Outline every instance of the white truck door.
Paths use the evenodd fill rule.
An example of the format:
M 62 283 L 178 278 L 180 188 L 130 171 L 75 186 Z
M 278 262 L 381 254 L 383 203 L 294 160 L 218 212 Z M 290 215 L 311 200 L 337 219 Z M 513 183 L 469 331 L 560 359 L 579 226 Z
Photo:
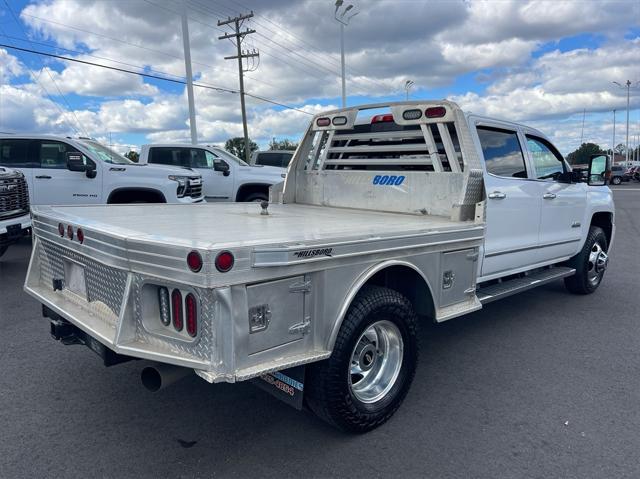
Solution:
M 487 206 L 486 231 L 481 276 L 486 279 L 490 276 L 499 276 L 509 271 L 535 264 L 535 251 L 538 245 L 539 237 L 540 211 L 542 199 L 535 181 L 529 179 L 529 171 L 518 132 L 507 125 L 483 123 L 475 128 L 484 159 Z
M 542 199 L 539 246 L 537 253 L 539 262 L 552 260 L 573 255 L 578 252 L 584 229 L 589 225 L 584 225 L 587 197 L 587 183 L 571 183 L 564 181 L 560 181 L 560 175 L 568 171 L 566 164 L 557 149 L 545 139 L 527 133 L 526 138 L 528 152 L 533 171 L 535 175 L 538 194 Z
M 66 165 L 66 153 L 79 151 L 75 147 L 63 142 L 55 140 L 34 140 L 31 144 L 32 151 L 31 156 L 37 161 L 37 166 L 33 170 L 34 203 L 41 205 L 93 204 L 102 202 L 102 173 L 98 164 L 95 178 L 88 178 L 85 172 L 69 171 Z M 84 155 L 85 161 L 92 161 Z
M 28 184 L 30 200 L 31 204 L 35 203 L 33 193 L 34 189 L 33 184 L 33 167 L 37 165 L 29 155 L 29 143 L 34 140 L 22 139 L 12 139 L 8 138 L 0 140 L 0 166 L 5 166 L 19 171 L 23 173 Z
M 203 192 L 207 201 L 234 201 L 233 192 L 234 194 L 234 181 L 237 172 L 235 168 L 236 165 L 232 165 L 211 151 L 205 150 L 199 150 L 203 151 L 206 158 L 206 169 L 198 170 L 202 173 L 204 184 Z

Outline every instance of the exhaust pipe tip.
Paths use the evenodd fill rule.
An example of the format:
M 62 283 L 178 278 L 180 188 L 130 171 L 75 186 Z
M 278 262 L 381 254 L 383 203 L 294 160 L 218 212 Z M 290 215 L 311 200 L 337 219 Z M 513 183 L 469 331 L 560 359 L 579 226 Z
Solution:
M 190 374 L 192 370 L 188 368 L 159 363 L 154 365 L 145 367 L 141 373 L 141 382 L 146 389 L 152 392 L 156 392 L 167 387 Z
M 162 377 L 159 371 L 154 367 L 150 366 L 144 368 L 141 373 L 141 380 L 144 387 L 151 392 L 155 392 L 159 391 L 162 387 Z

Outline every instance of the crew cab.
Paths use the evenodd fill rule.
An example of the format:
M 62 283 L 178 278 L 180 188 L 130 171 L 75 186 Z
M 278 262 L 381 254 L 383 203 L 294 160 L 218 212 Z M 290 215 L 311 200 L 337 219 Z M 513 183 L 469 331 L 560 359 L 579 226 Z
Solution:
M 272 197 L 281 197 L 280 203 L 209 204 L 188 210 L 179 205 L 36 207 L 33 213 L 35 244 L 25 289 L 42 304 L 54 338 L 87 344 L 109 364 L 140 357 L 155 362 L 141 372 L 143 384 L 156 391 L 191 371 L 210 383 L 252 380 L 298 408 L 306 406 L 323 419 L 347 431 L 363 432 L 379 426 L 393 415 L 408 392 L 418 363 L 417 329 L 426 321 L 444 322 L 479 309 L 503 297 L 563 278 L 568 291 L 581 295 L 595 292 L 603 280 L 615 231 L 613 195 L 607 186 L 608 160 L 605 156 L 592 157 L 586 180 L 576 175 L 544 133 L 524 125 L 465 113 L 450 101 L 421 101 L 359 106 L 319 113 L 312 120 L 292 160 L 284 185 L 273 186 Z
M 27 234 L 31 226 L 28 186 L 23 174 L 18 171 L 2 167 L 0 167 L 0 257 L 4 254 L 10 245 L 14 243 Z
M 23 173 L 29 187 L 31 205 L 36 205 L 144 203 L 178 203 L 189 204 L 203 201 L 202 188 L 202 179 L 199 173 L 187 168 L 137 164 L 91 138 L 76 138 L 42 135 L 1 134 L 0 139 L 0 166 L 10 167 Z
M 269 188 L 275 184 L 283 182 L 286 175 L 286 169 L 267 166 L 253 166 L 248 164 L 225 150 L 214 146 L 186 144 L 150 144 L 141 146 L 140 162 L 188 167 L 202 175 L 204 184 L 204 195 L 207 201 L 211 202 L 220 201 L 257 202 L 267 200 L 269 196 Z

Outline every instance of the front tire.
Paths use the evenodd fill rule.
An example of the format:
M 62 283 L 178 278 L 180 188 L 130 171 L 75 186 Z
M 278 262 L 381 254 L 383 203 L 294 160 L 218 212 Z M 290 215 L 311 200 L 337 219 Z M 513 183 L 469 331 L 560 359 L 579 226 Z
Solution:
M 269 197 L 268 198 L 268 194 L 262 193 L 253 193 L 245 198 L 243 202 L 257 202 L 268 201 Z
M 591 294 L 596 290 L 602 281 L 606 269 L 608 265 L 608 256 L 606 252 L 608 248 L 606 235 L 601 227 L 591 226 L 585 243 L 581 251 L 569 261 L 568 265 L 576 269 L 576 273 L 572 276 L 564 279 L 566 288 L 572 293 L 577 294 Z
M 622 183 L 622 179 L 620 177 L 616 176 L 614 176 L 611 181 L 612 184 L 615 185 L 620 185 Z
M 418 360 L 417 319 L 409 301 L 397 291 L 377 286 L 365 286 L 355 297 L 339 330 L 333 352 L 329 359 L 311 365 L 308 369 L 306 397 L 307 404 L 320 418 L 345 431 L 361 433 L 374 429 L 388 420 L 399 407 L 408 392 L 414 376 Z

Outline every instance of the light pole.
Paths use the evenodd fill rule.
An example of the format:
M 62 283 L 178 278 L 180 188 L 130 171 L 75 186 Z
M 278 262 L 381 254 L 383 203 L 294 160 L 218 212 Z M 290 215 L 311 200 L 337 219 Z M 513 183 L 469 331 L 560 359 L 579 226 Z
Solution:
M 348 25 L 351 19 L 360 12 L 357 12 L 347 15 L 354 7 L 351 3 L 343 9 L 341 13 L 339 12 L 345 0 L 336 0 L 335 6 L 334 19 L 340 23 L 341 49 L 341 66 L 342 88 L 342 108 L 346 107 L 346 91 L 345 68 L 344 38 L 344 27 Z
M 612 149 L 612 155 L 611 160 L 612 166 L 615 162 L 615 136 L 616 116 L 616 111 L 614 108 L 613 113 L 613 128 Z
M 408 102 L 409 98 L 409 92 L 414 83 L 412 80 L 407 80 L 405 83 L 404 88 L 406 92 L 406 99 Z
M 628 165 L 629 160 L 629 111 L 630 89 L 632 84 L 630 80 L 627 80 L 624 85 L 623 85 L 618 82 L 614 81 L 612 82 L 621 88 L 624 88 L 626 85 L 627 93 L 627 101 L 626 122 L 626 127 L 625 160 Z

